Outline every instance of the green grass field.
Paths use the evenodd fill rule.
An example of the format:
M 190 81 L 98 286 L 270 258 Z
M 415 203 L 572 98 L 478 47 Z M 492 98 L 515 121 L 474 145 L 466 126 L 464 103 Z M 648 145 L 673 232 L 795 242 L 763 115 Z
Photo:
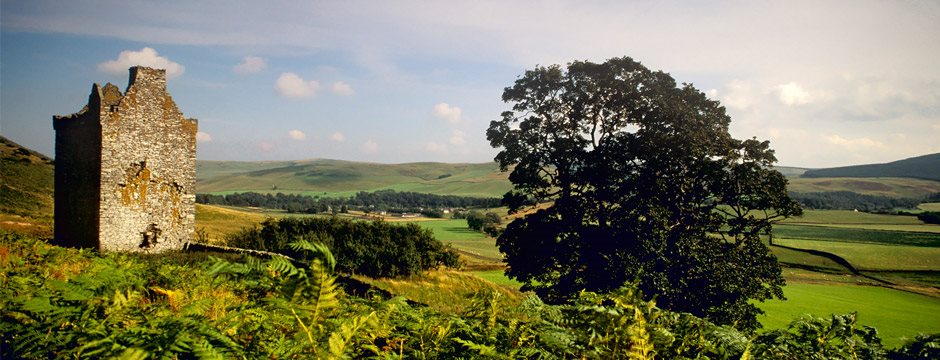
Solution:
M 786 246 L 823 251 L 837 255 L 843 258 L 860 270 L 872 270 L 879 271 L 892 270 L 915 271 L 940 271 L 940 247 L 928 247 L 868 244 L 849 242 L 817 240 L 795 239 L 775 238 L 775 243 Z
M 940 332 L 940 299 L 879 287 L 825 284 L 789 284 L 784 290 L 787 301 L 776 300 L 757 304 L 767 314 L 758 318 L 767 329 L 785 328 L 790 321 L 803 314 L 811 314 L 819 316 L 854 312 L 858 312 L 858 321 L 862 324 L 875 327 L 879 332 L 887 347 L 895 347 L 902 344 L 902 337 L 911 338 L 919 333 L 933 333 Z
M 482 233 L 468 228 L 466 220 L 460 219 L 456 220 L 438 220 L 418 221 L 414 223 L 432 230 L 436 238 L 446 243 L 452 244 L 457 249 L 495 263 L 500 262 L 503 257 L 496 246 L 495 239 L 488 237 Z
M 469 229 L 466 220 L 460 219 L 451 219 L 447 220 L 439 220 L 417 221 L 415 223 L 421 226 L 432 230 L 435 236 L 439 240 L 453 241 L 456 240 L 483 240 L 487 238 L 483 233 Z
M 820 256 L 817 256 L 794 250 L 777 247 L 770 247 L 771 251 L 777 258 L 779 263 L 789 266 L 793 266 L 810 269 L 826 273 L 839 274 L 846 274 L 850 271 L 843 266 L 828 258 Z
M 931 247 L 940 247 L 940 233 L 913 232 L 907 231 L 890 231 L 870 229 L 828 227 L 822 226 L 810 226 L 787 224 L 780 224 L 773 227 L 774 238 L 822 240 L 863 243 L 874 243 L 892 245 L 901 245 Z
M 918 206 L 918 208 L 924 211 L 929 211 L 940 212 L 940 203 L 923 203 Z
M 881 224 L 906 225 L 924 224 L 914 216 L 902 216 L 882 214 L 877 214 L 847 210 L 819 210 L 805 209 L 803 216 L 790 218 L 780 222 L 786 224 L 798 223 L 803 224 Z
M 937 233 L 940 233 L 940 225 L 932 224 L 852 224 L 805 224 L 812 226 L 812 225 L 821 226 L 832 228 L 844 228 L 868 230 L 880 231 L 903 232 Z
M 523 284 L 513 279 L 508 278 L 504 273 L 504 270 L 483 270 L 481 271 L 471 271 L 472 274 L 476 276 L 487 280 L 496 284 L 511 287 L 517 289 Z

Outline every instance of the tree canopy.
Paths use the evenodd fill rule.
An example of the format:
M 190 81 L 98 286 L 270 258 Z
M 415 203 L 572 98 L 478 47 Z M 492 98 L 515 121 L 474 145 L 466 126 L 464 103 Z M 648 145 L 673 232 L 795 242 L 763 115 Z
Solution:
M 767 141 L 733 139 L 728 130 L 730 118 L 718 101 L 711 100 L 689 83 L 678 86 L 670 74 L 651 70 L 627 56 L 598 63 L 577 60 L 564 68 L 557 65 L 531 69 L 504 90 L 502 100 L 513 107 L 490 125 L 486 135 L 492 146 L 500 149 L 496 159 L 515 187 L 503 199 L 513 212 L 535 203 L 552 204 L 511 222 L 498 239 L 500 250 L 506 254 L 507 275 L 524 283 L 524 290 L 533 290 L 548 302 L 561 302 L 583 291 L 612 291 L 631 281 L 665 308 L 693 313 L 723 324 L 735 324 L 744 329 L 756 329 L 758 309 L 748 301 L 783 297 L 781 268 L 759 236 L 770 231 L 772 221 L 801 213 L 799 206 L 786 195 L 786 178 L 771 168 L 776 159 Z

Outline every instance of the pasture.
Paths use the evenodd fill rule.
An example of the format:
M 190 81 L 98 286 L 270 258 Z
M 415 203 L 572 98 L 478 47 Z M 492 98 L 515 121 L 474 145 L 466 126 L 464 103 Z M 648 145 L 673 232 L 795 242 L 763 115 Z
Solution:
M 885 271 L 890 270 L 913 271 L 940 271 L 940 247 L 930 247 L 870 244 L 850 242 L 818 240 L 776 238 L 774 243 L 795 248 L 818 250 L 838 255 L 846 260 L 859 270 Z
M 790 283 L 783 289 L 787 300 L 775 300 L 756 304 L 767 313 L 758 317 L 766 329 L 785 328 L 790 321 L 803 314 L 811 314 L 824 317 L 831 315 L 858 312 L 858 323 L 875 327 L 884 341 L 886 347 L 895 347 L 903 343 L 902 338 L 911 338 L 920 333 L 933 333 L 940 332 L 940 299 L 881 287 L 829 284 Z
M 773 227 L 773 232 L 775 239 L 780 238 L 818 240 L 826 240 L 857 243 L 870 243 L 890 245 L 900 245 L 930 247 L 940 247 L 940 233 L 931 232 L 893 231 L 844 227 L 811 226 L 803 225 L 780 224 Z
M 849 210 L 821 210 L 805 209 L 803 216 L 790 218 L 780 222 L 784 224 L 882 224 L 907 225 L 924 224 L 914 216 L 904 216 L 881 214 L 868 213 Z
M 923 203 L 918 206 L 919 210 L 928 211 L 940 212 L 940 203 Z
M 453 219 L 449 220 L 436 220 L 416 221 L 415 223 L 432 231 L 437 239 L 452 245 L 470 258 L 465 260 L 470 268 L 484 268 L 501 267 L 503 257 L 496 246 L 495 239 L 487 236 L 480 232 L 469 229 L 466 220 L 460 219 Z

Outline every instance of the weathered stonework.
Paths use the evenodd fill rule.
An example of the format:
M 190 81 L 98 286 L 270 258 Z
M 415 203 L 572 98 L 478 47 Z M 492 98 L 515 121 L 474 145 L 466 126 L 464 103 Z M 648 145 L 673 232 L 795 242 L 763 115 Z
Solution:
M 54 242 L 63 246 L 94 248 L 106 251 L 137 251 L 156 252 L 181 248 L 193 238 L 195 213 L 196 119 L 185 119 L 166 89 L 165 70 L 134 66 L 130 71 L 129 85 L 123 95 L 116 86 L 109 83 L 102 87 L 95 83 L 87 105 L 80 112 L 66 116 L 54 116 L 53 123 L 56 133 L 55 226 Z

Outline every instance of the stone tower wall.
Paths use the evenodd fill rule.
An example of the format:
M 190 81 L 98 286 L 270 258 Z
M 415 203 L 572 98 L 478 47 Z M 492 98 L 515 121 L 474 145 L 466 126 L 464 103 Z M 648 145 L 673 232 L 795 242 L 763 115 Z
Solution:
M 78 113 L 68 116 L 55 117 L 53 122 L 56 133 L 55 160 L 56 158 L 54 209 L 55 215 L 54 239 L 57 244 L 64 246 L 86 248 L 98 248 L 98 209 L 100 188 L 101 128 L 98 118 L 101 90 L 96 83 L 92 88 L 88 105 Z
M 156 252 L 180 248 L 193 237 L 195 212 L 196 120 L 184 118 L 166 89 L 165 70 L 135 67 L 130 69 L 130 78 L 126 92 L 122 94 L 116 86 L 108 84 L 99 90 L 100 106 L 95 107 L 90 100 L 86 113 L 96 118 L 100 130 L 97 140 L 92 136 L 72 141 L 84 143 L 95 143 L 99 152 L 97 192 L 98 201 L 94 208 L 97 220 L 97 248 L 108 251 L 139 251 Z M 59 165 L 59 133 L 57 133 L 57 179 Z M 57 192 L 56 229 L 60 227 Z M 63 218 L 62 223 L 68 223 L 69 219 Z M 82 167 L 88 171 L 95 171 L 88 167 Z M 57 130 L 65 125 L 57 124 Z

